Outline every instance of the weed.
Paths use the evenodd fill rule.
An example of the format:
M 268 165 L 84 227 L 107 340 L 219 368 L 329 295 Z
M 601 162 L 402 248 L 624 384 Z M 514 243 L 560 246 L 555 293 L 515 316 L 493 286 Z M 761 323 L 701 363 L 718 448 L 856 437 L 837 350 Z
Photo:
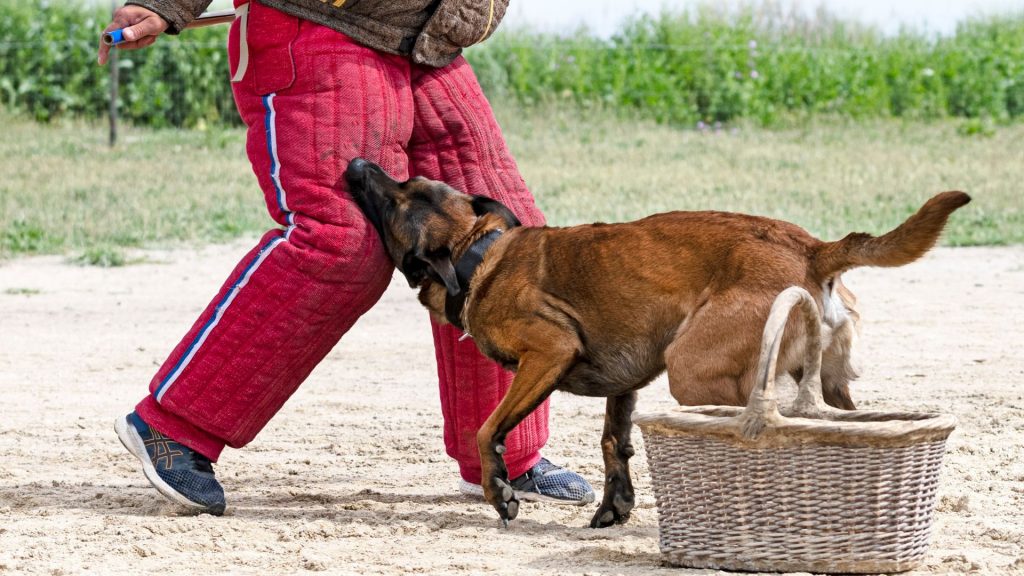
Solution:
M 961 122 L 957 127 L 957 133 L 962 136 L 969 137 L 975 136 L 986 137 L 992 137 L 995 133 L 995 127 L 990 119 L 975 118 L 971 118 Z
M 17 296 L 32 296 L 41 294 L 41 290 L 32 288 L 8 288 L 4 290 L 4 294 L 8 295 Z
M 80 254 L 71 259 L 72 262 L 82 265 L 103 267 L 107 268 L 124 266 L 129 262 L 123 250 L 117 247 L 100 245 L 89 247 Z

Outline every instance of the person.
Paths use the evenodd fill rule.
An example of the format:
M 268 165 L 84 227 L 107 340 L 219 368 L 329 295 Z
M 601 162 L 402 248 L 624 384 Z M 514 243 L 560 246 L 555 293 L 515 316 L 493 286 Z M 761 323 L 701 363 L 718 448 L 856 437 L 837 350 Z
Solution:
M 351 326 L 381 297 L 394 271 L 377 232 L 349 195 L 343 174 L 350 159 L 365 157 L 401 180 L 417 175 L 444 181 L 467 193 L 487 195 L 507 205 L 526 226 L 545 223 L 507 148 L 487 100 L 460 49 L 489 37 L 502 17 L 507 0 L 318 0 L 235 0 L 237 16 L 229 33 L 228 48 L 234 101 L 247 129 L 246 150 L 270 214 L 281 227 L 270 230 L 234 269 L 217 294 L 157 372 L 134 411 L 114 423 L 119 438 L 141 462 L 148 480 L 170 500 L 212 514 L 223 514 L 226 498 L 212 468 L 226 445 L 238 449 L 250 442 Z M 475 433 L 506 392 L 513 376 L 485 358 L 455 327 L 432 324 L 447 452 L 458 463 L 463 493 L 483 496 Z M 581 505 L 594 501 L 593 491 L 584 478 L 539 456 L 548 438 L 547 401 L 507 437 L 505 460 L 519 498 Z M 211 0 L 133 0 L 116 11 L 107 30 L 124 29 L 124 50 L 148 47 L 163 33 L 176 34 L 207 7 Z M 106 63 L 110 47 L 101 44 L 97 61 Z

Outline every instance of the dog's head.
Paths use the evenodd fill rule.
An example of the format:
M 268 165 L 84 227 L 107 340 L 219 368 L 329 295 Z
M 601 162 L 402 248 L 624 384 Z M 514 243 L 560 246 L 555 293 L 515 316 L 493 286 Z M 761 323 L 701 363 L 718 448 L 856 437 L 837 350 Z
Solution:
M 358 157 L 349 163 L 345 177 L 352 195 L 380 235 L 390 257 L 409 282 L 410 287 L 423 287 L 432 281 L 444 286 L 449 295 L 458 295 L 461 290 L 454 269 L 455 261 L 475 238 L 495 228 L 507 229 L 521 224 L 507 207 L 493 199 L 461 193 L 444 183 L 420 177 L 401 182 L 392 179 L 377 165 Z

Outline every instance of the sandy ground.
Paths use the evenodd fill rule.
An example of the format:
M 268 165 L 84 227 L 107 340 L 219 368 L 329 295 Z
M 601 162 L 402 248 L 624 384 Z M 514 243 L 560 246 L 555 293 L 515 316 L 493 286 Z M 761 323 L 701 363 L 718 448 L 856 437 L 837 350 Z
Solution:
M 663 567 L 658 551 L 656 511 L 641 440 L 633 468 L 639 503 L 629 524 L 600 531 L 584 527 L 594 509 L 527 504 L 507 532 L 486 504 L 457 495 L 456 467 L 445 455 L 427 318 L 408 289 L 398 281 L 317 370 L 262 434 L 246 450 L 225 452 L 217 469 L 230 499 L 226 516 L 188 515 L 153 491 L 112 431 L 113 418 L 131 409 L 164 356 L 182 335 L 248 244 L 234 244 L 191 251 L 145 253 L 146 263 L 115 269 L 82 268 L 55 257 L 24 259 L 0 265 L 0 573 L 280 574 L 322 570 L 331 573 L 589 574 L 712 573 Z M 1024 573 L 1024 248 L 938 249 L 919 263 L 896 270 L 859 270 L 847 275 L 847 283 L 859 295 L 864 322 L 860 353 L 863 375 L 853 394 L 864 408 L 953 412 L 961 421 L 949 444 L 931 550 L 919 573 Z M 599 446 L 603 401 L 558 394 L 552 401 L 552 438 L 544 454 L 581 472 L 597 487 L 602 477 Z M 641 411 L 673 405 L 663 380 L 641 392 Z

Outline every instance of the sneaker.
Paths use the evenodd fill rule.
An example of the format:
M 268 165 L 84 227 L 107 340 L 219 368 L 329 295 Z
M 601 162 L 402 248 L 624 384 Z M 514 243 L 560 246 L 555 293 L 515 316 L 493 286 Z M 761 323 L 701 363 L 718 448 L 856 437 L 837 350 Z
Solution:
M 582 506 L 591 503 L 595 500 L 595 495 L 590 485 L 583 477 L 576 473 L 552 463 L 545 458 L 541 458 L 537 464 L 521 476 L 511 481 L 516 498 L 522 501 L 533 501 Z M 481 485 L 462 480 L 460 484 L 460 492 L 469 496 L 483 497 L 484 492 Z
M 155 430 L 145 423 L 137 413 L 133 412 L 115 421 L 115 430 L 123 445 L 142 463 L 145 476 L 158 491 L 173 502 L 217 516 L 223 515 L 226 505 L 223 488 L 215 478 L 211 461 L 201 454 Z

